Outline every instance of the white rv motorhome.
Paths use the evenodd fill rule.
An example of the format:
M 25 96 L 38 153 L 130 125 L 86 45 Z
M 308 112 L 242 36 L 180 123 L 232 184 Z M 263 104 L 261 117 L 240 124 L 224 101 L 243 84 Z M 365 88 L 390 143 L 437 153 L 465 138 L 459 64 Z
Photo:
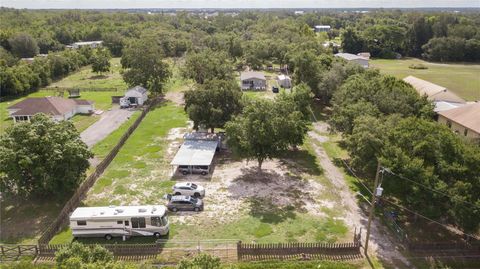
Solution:
M 169 230 L 169 223 L 166 214 L 166 207 L 162 205 L 145 205 L 143 206 L 120 206 L 98 207 L 79 207 L 70 215 L 70 227 L 74 237 L 103 237 L 108 240 L 114 237 L 147 236 L 153 236 L 157 237 L 168 234 Z

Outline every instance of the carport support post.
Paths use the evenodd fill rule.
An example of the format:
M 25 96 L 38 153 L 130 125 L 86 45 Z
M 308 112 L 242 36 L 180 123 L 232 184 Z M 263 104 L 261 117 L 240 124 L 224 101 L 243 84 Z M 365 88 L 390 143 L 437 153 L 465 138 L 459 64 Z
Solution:
M 367 230 L 365 244 L 364 250 L 365 256 L 368 256 L 367 252 L 368 248 L 369 239 L 371 228 L 371 223 L 374 215 L 374 211 L 376 199 L 376 190 L 378 186 L 379 177 L 380 171 L 381 166 L 379 161 L 378 160 L 376 174 L 375 178 L 374 187 L 372 191 L 372 200 L 370 208 L 369 217 L 367 226 Z

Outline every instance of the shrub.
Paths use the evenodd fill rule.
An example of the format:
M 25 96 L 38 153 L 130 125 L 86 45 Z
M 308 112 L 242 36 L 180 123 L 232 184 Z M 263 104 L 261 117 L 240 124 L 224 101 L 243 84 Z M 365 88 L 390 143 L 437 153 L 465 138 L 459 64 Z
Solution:
M 409 65 L 409 68 L 412 69 L 427 69 L 429 68 L 425 65 L 420 63 L 421 64 L 413 64 Z

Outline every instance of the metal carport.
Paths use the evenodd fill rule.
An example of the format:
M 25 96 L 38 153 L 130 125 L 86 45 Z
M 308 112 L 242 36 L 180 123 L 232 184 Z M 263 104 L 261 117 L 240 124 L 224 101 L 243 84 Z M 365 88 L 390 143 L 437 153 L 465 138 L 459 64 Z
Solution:
M 209 169 L 218 146 L 218 141 L 206 140 L 186 140 L 179 149 L 171 163 L 175 170 L 179 166 L 189 166 L 190 171 L 192 166 L 208 166 Z

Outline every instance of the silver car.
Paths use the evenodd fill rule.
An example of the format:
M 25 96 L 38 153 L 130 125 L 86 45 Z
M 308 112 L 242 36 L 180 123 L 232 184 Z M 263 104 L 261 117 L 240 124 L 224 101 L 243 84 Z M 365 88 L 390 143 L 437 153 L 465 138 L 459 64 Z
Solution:
M 192 174 L 196 174 L 207 175 L 209 172 L 209 167 L 207 166 L 192 166 L 180 165 L 178 169 L 183 175 Z
M 190 182 L 179 182 L 181 183 L 176 183 L 172 188 L 172 192 L 176 195 L 184 195 L 196 197 L 201 197 L 205 196 L 205 191 L 204 187 L 201 186 Z
M 168 210 L 175 212 L 182 210 L 192 210 L 196 212 L 202 211 L 204 207 L 202 199 L 198 198 L 190 197 L 192 196 L 175 195 L 170 198 L 170 200 L 167 205 Z

